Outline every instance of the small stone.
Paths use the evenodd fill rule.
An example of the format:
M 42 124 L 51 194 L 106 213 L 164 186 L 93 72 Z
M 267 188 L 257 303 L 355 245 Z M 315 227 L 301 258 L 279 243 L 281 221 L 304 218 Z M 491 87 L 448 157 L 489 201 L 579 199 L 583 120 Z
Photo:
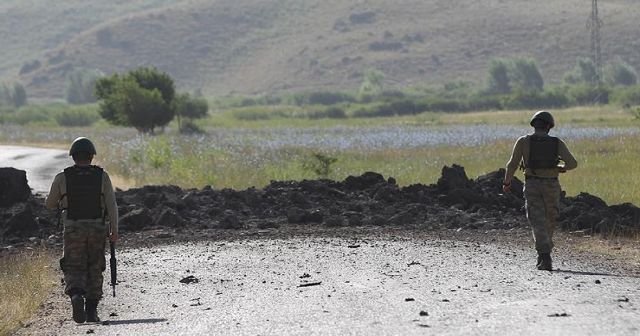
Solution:
M 426 311 L 420 311 L 419 315 L 422 316 L 429 316 L 429 313 Z
M 599 280 L 595 280 L 595 284 L 601 284 L 601 281 Z

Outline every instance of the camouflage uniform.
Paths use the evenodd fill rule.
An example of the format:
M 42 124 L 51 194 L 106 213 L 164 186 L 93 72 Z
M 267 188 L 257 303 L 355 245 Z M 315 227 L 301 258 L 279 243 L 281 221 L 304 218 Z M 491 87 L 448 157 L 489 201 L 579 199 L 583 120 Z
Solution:
M 506 168 L 505 181 L 510 181 L 518 167 L 522 164 L 525 169 L 525 179 L 524 194 L 526 202 L 526 215 L 532 229 L 536 248 L 539 254 L 550 254 L 553 248 L 553 243 L 552 239 L 559 213 L 559 205 L 561 189 L 558 179 L 559 172 L 577 168 L 577 162 L 563 141 L 558 138 L 558 159 L 564 161 L 564 165 L 552 168 L 545 168 L 531 169 L 529 164 L 531 136 L 549 137 L 548 132 L 537 131 L 531 135 L 520 137 L 515 143 L 511 157 Z
M 105 242 L 109 232 L 118 233 L 118 214 L 113 187 L 107 171 L 102 172 L 102 210 L 106 209 L 109 226 L 101 219 L 86 219 L 74 220 L 67 218 L 67 211 L 63 211 L 64 233 L 64 242 L 63 255 L 60 264 L 64 274 L 65 286 L 65 293 L 70 296 L 76 293 L 82 294 L 89 300 L 99 300 L 102 296 L 103 277 L 102 273 L 105 269 Z M 57 174 L 52 184 L 46 203 L 48 209 L 58 209 L 58 201 L 62 210 L 68 207 L 67 198 L 62 196 L 67 194 L 65 172 Z

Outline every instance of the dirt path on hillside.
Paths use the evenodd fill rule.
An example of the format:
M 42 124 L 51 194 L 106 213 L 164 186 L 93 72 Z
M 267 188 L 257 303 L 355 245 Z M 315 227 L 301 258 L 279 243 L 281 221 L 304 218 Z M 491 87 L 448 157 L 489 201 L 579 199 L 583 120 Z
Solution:
M 290 238 L 264 233 L 241 239 L 213 239 L 209 241 L 128 249 L 119 254 L 119 285 L 116 299 L 109 296 L 101 303 L 101 316 L 106 322 L 102 325 L 91 324 L 77 325 L 71 320 L 67 301 L 58 292 L 45 305 L 38 318 L 17 335 L 220 335 L 224 334 L 253 335 L 407 335 L 430 334 L 445 335 L 554 334 L 571 335 L 637 335 L 640 331 L 640 270 L 617 268 L 613 261 L 569 251 L 561 241 L 555 259 L 555 272 L 538 271 L 533 268 L 534 253 L 528 241 L 528 231 L 503 232 L 520 243 L 500 243 L 485 239 L 468 239 L 460 241 L 406 231 L 383 234 L 375 231 L 359 234 L 348 231 L 330 235 L 300 235 Z

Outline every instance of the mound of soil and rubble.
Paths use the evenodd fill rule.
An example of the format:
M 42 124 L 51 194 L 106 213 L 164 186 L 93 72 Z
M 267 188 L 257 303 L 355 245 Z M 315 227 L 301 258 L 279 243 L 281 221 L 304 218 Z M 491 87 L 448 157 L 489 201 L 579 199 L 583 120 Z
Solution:
M 263 189 L 252 188 L 238 191 L 229 189 L 218 190 L 208 186 L 201 189 L 184 189 L 174 186 L 149 186 L 116 192 L 120 216 L 120 231 L 125 232 L 159 229 L 179 234 L 187 234 L 199 229 L 230 229 L 241 230 L 279 228 L 314 225 L 331 227 L 352 226 L 403 226 L 424 229 L 448 229 L 487 230 L 526 227 L 521 180 L 514 179 L 511 194 L 503 194 L 501 184 L 504 173 L 503 169 L 481 176 L 474 180 L 468 178 L 462 166 L 443 167 L 441 176 L 435 185 L 415 184 L 400 188 L 392 176 L 386 179 L 378 173 L 368 172 L 360 176 L 349 176 L 344 181 L 318 180 L 288 181 L 274 181 Z M 29 193 L 25 196 L 25 190 L 29 190 L 23 172 L 13 169 L 2 169 L 0 173 L 0 244 L 17 246 L 46 243 L 59 243 L 59 230 L 56 225 L 56 213 L 45 209 L 43 196 Z M 594 232 L 636 232 L 640 230 L 640 209 L 629 203 L 609 206 L 598 197 L 585 193 L 581 193 L 575 197 L 562 197 L 559 224 L 565 230 L 588 230 Z

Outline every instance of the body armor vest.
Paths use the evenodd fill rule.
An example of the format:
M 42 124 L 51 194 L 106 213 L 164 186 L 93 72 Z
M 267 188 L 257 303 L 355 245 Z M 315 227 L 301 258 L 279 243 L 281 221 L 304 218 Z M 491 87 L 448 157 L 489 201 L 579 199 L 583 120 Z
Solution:
M 529 156 L 526 168 L 537 169 L 547 169 L 557 167 L 559 162 L 558 153 L 558 148 L 559 140 L 557 137 L 547 136 L 541 136 L 531 135 L 529 138 Z
M 97 166 L 73 166 L 65 169 L 64 172 L 66 180 L 67 214 L 67 218 L 74 220 L 83 219 L 95 219 L 102 218 L 102 180 L 103 169 Z

